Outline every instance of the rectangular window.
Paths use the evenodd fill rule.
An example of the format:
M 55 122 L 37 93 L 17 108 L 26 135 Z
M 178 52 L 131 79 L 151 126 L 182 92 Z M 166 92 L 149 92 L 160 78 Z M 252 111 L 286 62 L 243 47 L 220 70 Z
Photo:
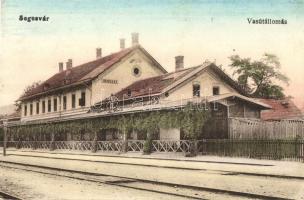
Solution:
M 39 114 L 39 102 L 36 102 L 36 114 Z
M 217 86 L 213 87 L 213 95 L 219 95 L 219 88 L 220 87 Z
M 63 96 L 63 110 L 66 110 L 67 108 L 67 97 L 65 96 Z
M 45 113 L 45 109 L 46 105 L 45 106 L 45 101 L 42 101 L 42 113 Z
M 30 104 L 30 115 L 33 115 L 33 104 Z
M 79 106 L 85 106 L 86 105 L 85 92 L 81 92 L 81 98 L 79 100 Z
M 57 98 L 54 98 L 53 103 L 54 103 L 53 107 L 54 105 L 54 112 L 58 111 L 57 110 Z
M 27 105 L 24 105 L 24 116 L 27 116 Z
M 200 97 L 200 84 L 199 83 L 195 83 L 194 85 L 193 83 L 193 97 Z
M 51 100 L 48 100 L 48 112 L 51 112 Z
M 76 95 L 74 94 L 72 94 L 72 108 L 75 108 L 76 104 Z

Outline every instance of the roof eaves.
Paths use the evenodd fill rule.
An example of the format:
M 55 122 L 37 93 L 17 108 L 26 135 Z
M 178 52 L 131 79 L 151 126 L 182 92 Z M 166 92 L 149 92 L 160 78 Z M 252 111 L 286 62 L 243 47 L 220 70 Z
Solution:
M 243 100 L 253 103 L 268 109 L 269 109 L 273 108 L 267 104 L 263 103 L 248 97 L 235 93 L 227 93 L 225 94 L 212 96 L 208 98 L 208 101 L 211 102 L 217 101 L 231 97 L 236 97 Z
M 65 89 L 71 87 L 72 87 L 83 84 L 84 83 L 90 82 L 91 80 L 92 79 L 87 79 L 85 80 L 79 81 L 74 83 L 62 86 L 55 88 L 53 88 L 49 90 L 35 94 L 28 96 L 20 97 L 20 98 L 16 100 L 18 101 L 22 101 L 34 98 L 39 96 L 48 94 L 52 92 L 54 92 L 58 90 Z

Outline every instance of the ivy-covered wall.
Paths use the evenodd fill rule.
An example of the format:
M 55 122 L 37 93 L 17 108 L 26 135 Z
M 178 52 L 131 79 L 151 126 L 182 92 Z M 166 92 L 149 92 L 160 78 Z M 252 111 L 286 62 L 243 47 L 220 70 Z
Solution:
M 84 119 L 73 121 L 27 125 L 11 127 L 8 129 L 9 140 L 52 140 L 52 136 L 56 140 L 93 140 L 96 133 L 103 129 L 116 129 L 121 132 L 129 132 L 133 130 L 146 133 L 150 135 L 157 134 L 160 127 L 165 128 L 182 128 L 184 135 L 184 137 L 189 139 L 199 138 L 204 124 L 210 116 L 209 110 L 206 110 L 202 108 L 198 109 L 195 105 L 189 104 L 184 109 L 172 110 L 150 111 L 137 113 L 103 117 L 88 119 Z
M 3 140 L 4 133 L 3 128 L 0 128 L 0 141 L 4 141 Z

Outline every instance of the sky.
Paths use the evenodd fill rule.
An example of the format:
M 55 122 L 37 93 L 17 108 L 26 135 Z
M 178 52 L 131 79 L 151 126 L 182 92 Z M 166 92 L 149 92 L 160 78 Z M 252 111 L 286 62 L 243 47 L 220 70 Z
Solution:
M 139 43 L 168 71 L 174 71 L 174 56 L 184 54 L 186 67 L 194 66 L 202 63 L 206 60 L 213 61 L 221 65 L 230 73 L 229 64 L 229 56 L 236 54 L 258 60 L 265 53 L 271 53 L 277 55 L 280 59 L 283 73 L 291 79 L 289 86 L 285 86 L 286 94 L 292 96 L 299 107 L 304 107 L 304 0 L 259 0 L 254 1 L 218 0 L 201 1 L 187 0 L 65 0 L 57 0 L 47 1 L 43 0 L 1 0 L 0 89 L 0 106 L 14 103 L 22 93 L 23 89 L 34 81 L 45 80 L 54 74 L 58 72 L 58 62 L 66 62 L 68 58 L 73 58 L 73 66 L 95 59 L 95 48 L 101 47 L 104 55 L 118 51 L 120 38 L 126 38 L 126 45 L 130 46 L 132 32 L 139 32 Z M 287 25 L 265 24 L 249 24 L 247 18 L 254 18 L 287 19 Z M 19 20 L 20 15 L 27 16 L 49 17 L 48 21 L 38 21 L 28 22 Z

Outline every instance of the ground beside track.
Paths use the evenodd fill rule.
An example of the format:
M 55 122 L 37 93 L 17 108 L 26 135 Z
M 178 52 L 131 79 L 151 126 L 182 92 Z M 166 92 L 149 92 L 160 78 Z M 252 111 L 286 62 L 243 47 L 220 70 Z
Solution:
M 9 151 L 8 153 L 16 154 L 20 153 L 20 155 L 10 155 L 6 158 L 1 157 L 2 160 L 14 161 L 70 169 L 74 169 L 118 176 L 148 180 L 153 180 L 178 184 L 220 189 L 231 191 L 236 191 L 261 195 L 293 199 L 304 199 L 304 181 L 300 179 L 260 176 L 254 176 L 252 173 L 283 175 L 286 176 L 301 176 L 301 169 L 302 163 L 286 162 L 263 162 L 259 162 L 258 165 L 248 165 L 233 163 L 227 163 L 193 162 L 168 160 L 146 159 L 132 158 L 88 156 L 36 153 L 30 152 L 26 153 L 23 152 Z M 146 193 L 151 193 L 146 191 L 139 191 L 140 196 L 134 195 L 125 195 L 127 199 L 134 199 L 139 198 Z M 171 199 L 170 195 L 154 193 L 152 194 L 147 194 L 155 199 L 161 196 Z M 202 197 L 209 197 L 206 199 L 221 199 L 220 195 L 215 198 L 210 198 L 210 194 L 205 194 L 198 194 Z M 130 183 L 120 183 L 140 187 L 140 183 L 136 182 Z M 235 171 L 248 172 L 252 175 L 234 173 Z M 85 159 L 95 161 L 104 161 L 102 162 L 94 162 L 82 161 L 78 159 Z M 33 185 L 21 184 L 26 188 L 35 188 Z M 36 185 L 41 178 L 37 177 L 32 182 Z M 131 193 L 134 189 L 119 188 Z M 43 158 L 43 156 L 49 157 L 53 156 L 58 159 Z M 36 193 L 43 194 L 48 194 L 45 190 Z M 68 190 L 73 193 L 78 194 L 77 190 Z M 7 181 L 11 181 L 14 177 L 7 177 Z M 17 179 L 21 182 L 25 177 Z M 284 163 L 286 164 L 286 170 L 283 169 Z M 19 156 L 25 153 L 27 157 Z M 107 194 L 101 199 L 107 199 Z M 116 187 L 107 185 L 108 188 Z M 153 189 L 157 186 L 150 185 Z M 300 170 L 299 174 L 294 172 Z M 10 175 L 15 173 L 4 173 Z M 138 165 L 130 165 L 130 163 L 136 164 Z M 298 166 L 292 170 L 290 168 Z M 12 182 L 16 185 L 16 180 Z M 63 159 L 68 157 L 70 160 Z M 232 171 L 230 173 L 223 171 Z M 32 155 L 37 157 L 29 157 Z M 9 170 L 1 170 L 1 172 Z M 59 184 L 55 184 L 57 188 Z M 5 184 L 2 181 L 1 185 Z

